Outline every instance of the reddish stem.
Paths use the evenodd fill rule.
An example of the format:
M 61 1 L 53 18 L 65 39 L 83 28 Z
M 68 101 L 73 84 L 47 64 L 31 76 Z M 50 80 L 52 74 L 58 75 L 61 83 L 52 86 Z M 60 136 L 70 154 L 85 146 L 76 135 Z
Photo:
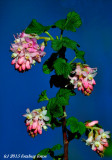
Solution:
M 65 116 L 62 120 L 62 128 L 63 136 L 64 150 L 64 160 L 68 160 L 68 145 L 69 143 L 67 138 L 66 127 L 66 120 Z M 64 105 L 63 110 L 65 113 L 65 107 Z

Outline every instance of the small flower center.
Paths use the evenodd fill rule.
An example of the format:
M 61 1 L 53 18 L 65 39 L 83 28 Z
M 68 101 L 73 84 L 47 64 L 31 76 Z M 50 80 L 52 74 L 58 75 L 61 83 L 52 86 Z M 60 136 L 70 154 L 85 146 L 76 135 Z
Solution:
M 16 49 L 19 51 L 21 51 L 21 48 Z
M 78 87 L 81 87 L 82 85 L 81 81 L 80 83 L 79 81 L 77 84 Z
M 27 119 L 32 119 L 32 117 L 33 119 L 32 114 L 28 114 L 27 117 Z
M 89 80 L 92 80 L 93 78 L 91 74 L 89 74 L 88 77 Z
M 106 138 L 107 136 L 104 132 L 102 135 L 102 138 Z
M 98 147 L 100 146 L 100 142 L 96 141 L 98 142 L 95 142 L 95 146 Z

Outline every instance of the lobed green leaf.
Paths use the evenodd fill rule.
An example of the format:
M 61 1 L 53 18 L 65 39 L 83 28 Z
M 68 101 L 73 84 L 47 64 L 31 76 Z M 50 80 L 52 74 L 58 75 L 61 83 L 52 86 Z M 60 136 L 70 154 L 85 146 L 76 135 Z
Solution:
M 76 28 L 79 28 L 81 24 L 82 24 L 81 19 L 79 15 L 78 13 L 77 15 L 77 13 L 73 11 L 74 12 L 69 12 L 66 19 L 64 19 L 60 20 L 55 23 L 55 26 L 61 29 L 62 30 L 68 30 L 74 32 L 76 32 Z
M 38 103 L 42 101 L 49 100 L 46 93 L 46 90 L 45 90 L 40 94 L 42 95 L 39 95 Z
M 57 51 L 61 49 L 62 47 L 62 41 L 58 39 L 56 39 L 52 41 L 52 43 L 51 47 L 52 47 L 54 51 Z
M 30 34 L 34 33 L 40 35 L 42 33 L 43 33 L 51 28 L 51 26 L 44 26 L 38 22 L 37 23 L 36 19 L 33 19 L 32 21 L 27 28 L 26 27 L 25 33 Z
M 86 62 L 84 58 L 85 52 L 84 51 L 80 51 L 77 49 L 75 49 L 76 58 L 79 59 L 80 59 L 85 63 Z
M 57 99 L 55 98 L 51 98 L 48 103 L 47 106 L 48 113 L 53 117 L 55 118 L 63 116 L 63 109 L 61 105 L 57 103 Z
M 56 145 L 51 148 L 51 151 L 59 150 L 63 147 L 59 144 Z
M 112 157 L 112 140 L 110 138 L 109 143 L 109 147 L 106 148 L 104 152 L 104 156 L 108 157 Z
M 59 150 L 63 147 L 59 144 L 56 145 L 51 148 L 48 148 L 44 149 L 38 153 L 35 157 L 35 158 L 32 159 L 35 160 L 40 160 L 43 158 L 37 158 L 40 156 L 47 156 L 49 154 L 53 159 L 57 160 L 61 159 L 59 160 L 62 160 L 63 156 L 63 154 L 57 155 L 55 157 L 54 152 L 55 150 Z
M 72 70 L 72 68 L 70 64 L 65 61 L 67 60 L 60 58 L 59 58 L 54 62 L 54 66 L 53 64 L 56 74 L 58 75 L 62 75 L 65 77 L 63 78 L 68 78 L 68 76 Z
M 52 53 L 52 54 L 48 60 L 44 62 L 46 63 L 43 64 L 43 72 L 46 74 L 50 74 L 51 70 L 52 72 L 54 68 L 53 65 L 54 62 L 57 58 L 58 54 L 56 53 Z
M 78 121 L 75 117 L 71 117 L 67 119 L 66 127 L 67 125 L 67 127 L 70 126 L 70 129 L 72 133 L 76 133 L 77 132 L 81 135 L 85 133 L 86 132 L 86 128 L 84 124 L 85 123 L 79 122 Z

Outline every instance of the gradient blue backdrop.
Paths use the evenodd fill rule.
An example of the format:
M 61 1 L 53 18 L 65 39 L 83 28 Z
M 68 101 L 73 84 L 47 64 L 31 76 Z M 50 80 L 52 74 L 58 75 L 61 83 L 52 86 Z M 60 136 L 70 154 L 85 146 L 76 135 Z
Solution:
M 14 41 L 13 34 L 19 33 L 28 26 L 32 19 L 36 19 L 44 25 L 50 25 L 59 19 L 65 18 L 68 12 L 74 10 L 80 14 L 83 23 L 76 33 L 64 32 L 64 35 L 68 36 L 79 43 L 81 47 L 86 53 L 85 57 L 88 64 L 92 67 L 98 67 L 98 74 L 95 79 L 97 84 L 91 96 L 86 97 L 79 92 L 78 91 L 76 96 L 70 98 L 70 104 L 67 108 L 68 116 L 74 116 L 80 120 L 78 121 L 84 121 L 89 119 L 94 120 L 98 119 L 100 123 L 106 130 L 110 130 L 112 133 L 112 0 L 38 0 L 2 0 L 0 3 L 0 38 L 0 69 L 1 73 L 0 84 L 0 104 L 1 108 L 0 115 L 0 160 L 3 160 L 3 154 L 30 154 L 34 155 L 44 148 L 51 147 L 56 144 L 60 143 L 63 144 L 62 137 L 62 131 L 60 127 L 54 130 L 48 129 L 47 133 L 44 130 L 42 134 L 33 139 L 27 134 L 26 129 L 22 115 L 28 106 L 31 110 L 47 104 L 45 103 L 37 104 L 38 95 L 46 88 L 49 98 L 54 97 L 58 89 L 54 87 L 51 90 L 49 83 L 50 75 L 45 75 L 42 71 L 42 66 L 45 60 L 49 57 L 52 52 L 49 42 L 45 50 L 47 52 L 46 56 L 42 59 L 42 63 L 38 64 L 29 71 L 22 74 L 14 70 L 14 68 L 11 64 L 11 53 L 9 52 L 10 44 Z M 96 154 L 80 140 L 73 140 L 69 145 L 69 160 L 100 160 L 101 158 Z M 70 60 L 74 57 L 74 53 L 69 49 L 67 50 L 69 59 Z M 54 30 L 49 30 L 54 37 L 56 34 Z M 61 33 L 57 29 L 57 34 Z M 46 160 L 50 160 L 49 156 Z M 107 158 L 103 159 L 107 160 Z

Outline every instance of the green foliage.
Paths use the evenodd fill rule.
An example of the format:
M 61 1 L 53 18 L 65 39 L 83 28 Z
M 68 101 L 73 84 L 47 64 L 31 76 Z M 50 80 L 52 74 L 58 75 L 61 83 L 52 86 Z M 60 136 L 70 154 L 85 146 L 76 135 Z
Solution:
M 62 106 L 70 105 L 69 104 L 68 99 L 66 99 L 63 97 L 58 97 L 57 99 L 57 103 L 58 103 Z
M 43 65 L 43 72 L 46 74 L 50 74 L 50 73 L 53 69 L 48 67 L 49 61 L 48 63 L 48 59 Z
M 56 118 L 50 116 L 50 120 L 51 128 L 54 129 L 55 127 L 59 127 L 62 126 L 62 122 L 60 121 Z
M 76 32 L 76 28 L 79 28 L 82 23 L 81 20 L 80 16 L 75 12 L 73 11 L 74 12 L 69 12 L 66 19 L 64 19 L 60 20 L 55 23 L 55 26 L 61 29 L 62 30 L 69 30 L 73 32 Z
M 46 74 L 50 74 L 51 70 L 52 72 L 54 68 L 53 67 L 53 63 L 57 58 L 58 53 L 57 55 L 57 53 L 53 53 L 47 61 L 45 61 L 45 63 L 43 65 L 43 72 Z
M 51 26 L 44 26 L 36 21 L 36 19 L 33 19 L 29 26 L 26 28 L 25 33 L 30 34 L 34 33 L 40 35 L 42 33 L 43 33 L 51 28 Z
M 77 46 L 78 45 L 77 42 L 76 42 L 72 40 L 67 37 L 63 37 L 62 42 L 63 40 L 63 46 L 67 48 L 73 49 L 74 50 Z
M 79 122 L 78 123 L 78 127 L 79 129 L 78 130 L 81 135 L 85 133 L 86 132 L 86 128 L 84 124 L 85 123 Z
M 67 16 L 67 20 L 66 25 L 70 26 L 70 24 L 73 28 L 76 27 L 74 28 L 79 28 L 81 24 L 82 24 L 81 19 L 79 15 L 78 13 L 77 15 L 77 13 L 73 11 L 74 12 L 69 12 Z M 67 25 L 67 23 L 68 23 L 68 24 Z
M 61 29 L 61 30 L 65 30 L 65 27 L 66 19 L 61 19 L 63 20 L 58 20 L 55 24 L 55 26 Z
M 70 96 L 74 96 L 75 94 L 76 93 L 68 89 L 65 89 L 61 88 L 56 95 L 57 99 L 60 99 L 61 104 L 63 101 L 63 106 L 70 104 L 69 103 L 69 98 Z
M 62 47 L 62 40 L 56 39 L 52 41 L 52 43 L 51 47 L 52 47 L 54 51 L 57 51 L 61 49 Z
M 39 95 L 38 103 L 42 101 L 49 100 L 46 93 L 46 90 L 45 90 L 40 94 L 42 95 Z
M 67 78 L 70 73 L 72 70 L 72 68 L 70 64 L 65 61 L 67 60 L 60 58 L 59 58 L 54 62 L 54 66 L 53 64 L 56 74 L 58 75 L 62 75 L 65 77 L 63 78 Z
M 86 132 L 86 128 L 84 124 L 85 123 L 79 122 L 78 121 L 75 117 L 71 117 L 67 119 L 67 121 L 66 126 L 70 126 L 70 129 L 72 133 L 76 133 L 77 132 L 81 135 L 85 133 Z
M 51 148 L 51 151 L 59 150 L 63 147 L 59 144 L 56 145 Z
M 45 148 L 47 149 L 44 149 L 37 154 L 40 155 L 47 156 L 45 155 L 49 154 L 49 148 Z
M 79 51 L 76 47 L 75 51 L 76 57 L 77 59 L 81 59 L 84 63 L 86 62 L 84 58 L 85 52 L 83 51 Z
M 47 116 L 51 117 L 50 118 L 50 120 L 51 121 L 47 122 L 51 124 L 51 128 L 59 127 L 61 126 L 61 122 L 60 122 L 55 118 L 59 118 L 63 116 L 63 106 L 68 105 L 69 103 L 69 97 L 75 95 L 75 93 L 70 90 L 66 89 L 60 89 L 57 94 L 56 97 L 57 98 L 51 98 L 48 103 L 47 106 L 47 111 L 48 109 Z
M 104 156 L 111 157 L 112 157 L 112 139 L 110 139 L 109 142 L 109 147 L 106 148 L 104 152 Z
M 63 154 L 58 155 L 54 155 L 54 151 L 57 150 L 59 150 L 63 147 L 59 144 L 56 145 L 51 148 L 48 148 L 44 149 L 38 153 L 35 157 L 35 158 L 32 159 L 34 160 L 38 160 L 42 159 L 37 157 L 41 156 L 39 157 L 43 156 L 47 156 L 48 154 L 55 160 L 62 160 L 63 158 Z
M 61 105 L 59 104 L 58 103 L 56 98 L 51 98 L 48 103 L 47 108 L 48 112 L 51 116 L 55 118 L 63 116 L 63 109 Z
M 56 39 L 52 41 L 52 43 L 51 47 L 52 47 L 54 51 L 59 51 L 62 47 L 63 46 L 67 48 L 70 48 L 74 50 L 75 48 L 76 50 L 76 47 L 80 45 L 76 44 L 78 43 L 72 40 L 67 37 L 63 37 L 62 39 Z
M 67 121 L 66 126 L 70 126 L 70 129 L 72 133 L 74 133 L 78 131 L 78 122 L 76 118 L 74 117 L 70 117 Z

